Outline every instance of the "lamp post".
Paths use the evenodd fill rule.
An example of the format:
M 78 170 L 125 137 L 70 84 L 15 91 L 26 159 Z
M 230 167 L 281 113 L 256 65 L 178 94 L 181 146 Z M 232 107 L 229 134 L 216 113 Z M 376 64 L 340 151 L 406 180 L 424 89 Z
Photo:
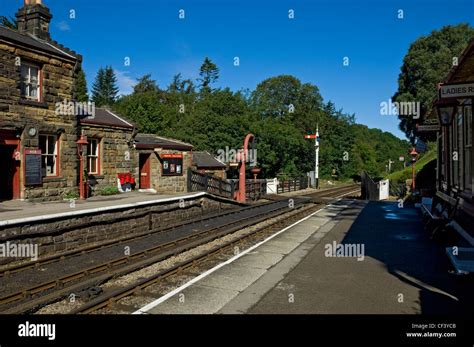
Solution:
M 412 157 L 412 192 L 414 192 L 415 188 L 415 164 L 417 160 L 418 154 L 415 149 L 414 147 L 410 153 L 410 154 Z
M 86 139 L 82 133 L 80 139 L 76 141 L 78 157 L 79 159 L 79 183 L 80 199 L 83 200 L 85 199 L 85 193 L 83 175 L 83 170 L 84 172 L 83 165 L 83 157 L 84 145 L 88 145 L 88 141 Z

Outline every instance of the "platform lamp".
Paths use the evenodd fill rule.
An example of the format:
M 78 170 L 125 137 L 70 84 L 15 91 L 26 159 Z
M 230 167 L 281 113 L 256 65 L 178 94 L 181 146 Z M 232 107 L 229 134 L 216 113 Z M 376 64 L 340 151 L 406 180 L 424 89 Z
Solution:
M 79 169 L 80 173 L 79 178 L 80 184 L 79 182 L 80 198 L 82 200 L 86 199 L 85 198 L 85 193 L 83 175 L 84 168 L 83 167 L 83 158 L 84 146 L 88 146 L 88 142 L 86 139 L 82 133 L 80 139 L 76 141 L 78 157 L 80 162 Z
M 457 109 L 458 104 L 457 100 L 452 98 L 447 98 L 449 99 L 441 99 L 437 101 L 435 105 L 436 105 L 438 116 L 439 122 L 441 126 L 447 126 L 451 125 Z
M 415 148 L 414 147 L 410 153 L 410 154 L 412 157 L 412 192 L 414 192 L 415 188 L 415 164 L 417 160 L 418 156 L 418 153 L 417 153 Z

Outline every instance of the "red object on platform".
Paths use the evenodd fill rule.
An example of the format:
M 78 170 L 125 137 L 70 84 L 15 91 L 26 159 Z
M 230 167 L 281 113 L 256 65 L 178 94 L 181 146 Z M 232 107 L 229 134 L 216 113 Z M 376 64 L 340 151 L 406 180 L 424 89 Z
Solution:
M 305 138 L 308 139 L 316 139 L 316 135 L 305 135 Z
M 123 174 L 119 174 L 117 175 L 120 181 L 120 184 L 123 185 L 128 183 L 133 184 L 137 183 L 130 173 L 125 173 Z

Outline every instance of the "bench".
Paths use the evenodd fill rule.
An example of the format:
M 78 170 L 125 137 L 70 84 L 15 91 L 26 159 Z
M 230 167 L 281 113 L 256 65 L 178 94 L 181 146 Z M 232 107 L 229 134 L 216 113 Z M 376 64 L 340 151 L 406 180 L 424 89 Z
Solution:
M 457 274 L 461 274 L 474 273 L 474 237 L 472 236 L 474 233 L 474 229 L 472 224 L 474 213 L 474 204 L 461 198 L 455 214 L 450 222 L 445 226 L 455 231 L 461 238 L 460 245 L 446 248 L 446 252 L 450 261 L 455 269 Z
M 429 198 L 423 198 L 421 205 L 421 210 L 426 229 L 432 233 L 432 237 L 439 230 L 447 225 L 450 221 L 455 213 L 458 202 L 458 199 L 455 199 L 443 193 L 438 191 L 433 199 Z

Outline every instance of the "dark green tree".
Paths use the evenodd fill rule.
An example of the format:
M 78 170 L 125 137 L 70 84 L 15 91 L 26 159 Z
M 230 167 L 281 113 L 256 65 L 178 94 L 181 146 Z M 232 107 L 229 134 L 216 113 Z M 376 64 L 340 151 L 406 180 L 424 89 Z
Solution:
M 438 31 L 433 31 L 430 35 L 421 37 L 414 42 L 410 47 L 408 52 L 404 58 L 398 81 L 398 90 L 392 98 L 395 101 L 403 101 L 420 102 L 421 108 L 421 117 L 417 120 L 410 116 L 399 115 L 400 123 L 400 128 L 412 142 L 415 140 L 416 123 L 421 121 L 426 113 L 430 108 L 432 102 L 436 96 L 438 83 L 442 82 L 460 54 L 466 47 L 470 40 L 474 38 L 474 29 L 467 24 L 460 24 L 455 26 L 446 26 Z
M 137 84 L 132 88 L 134 89 L 133 93 L 135 94 L 151 92 L 157 92 L 159 89 L 157 84 L 155 80 L 151 79 L 151 74 L 147 74 L 142 77 L 137 79 Z
M 183 79 L 181 75 L 181 73 L 179 73 L 173 76 L 173 80 L 169 86 L 168 87 L 168 91 L 174 93 L 180 93 L 191 94 L 195 92 L 195 87 L 193 82 L 189 79 Z
M 18 30 L 18 24 L 17 20 L 11 17 L 1 16 L 0 17 L 0 26 L 1 26 L 14 30 Z
M 112 67 L 108 66 L 104 68 L 100 68 L 97 74 L 92 90 L 92 99 L 95 103 L 97 107 L 106 106 L 111 106 L 116 102 L 117 96 L 119 90 L 117 86 L 117 80 L 114 72 Z
M 207 56 L 200 68 L 200 74 L 199 72 L 200 77 L 198 80 L 202 89 L 208 91 L 210 90 L 210 85 L 218 80 L 219 76 L 219 69 Z
M 89 97 L 88 92 L 86 78 L 85 73 L 81 67 L 77 74 L 76 81 L 75 79 L 76 96 L 76 100 L 80 102 L 85 102 L 89 101 Z

